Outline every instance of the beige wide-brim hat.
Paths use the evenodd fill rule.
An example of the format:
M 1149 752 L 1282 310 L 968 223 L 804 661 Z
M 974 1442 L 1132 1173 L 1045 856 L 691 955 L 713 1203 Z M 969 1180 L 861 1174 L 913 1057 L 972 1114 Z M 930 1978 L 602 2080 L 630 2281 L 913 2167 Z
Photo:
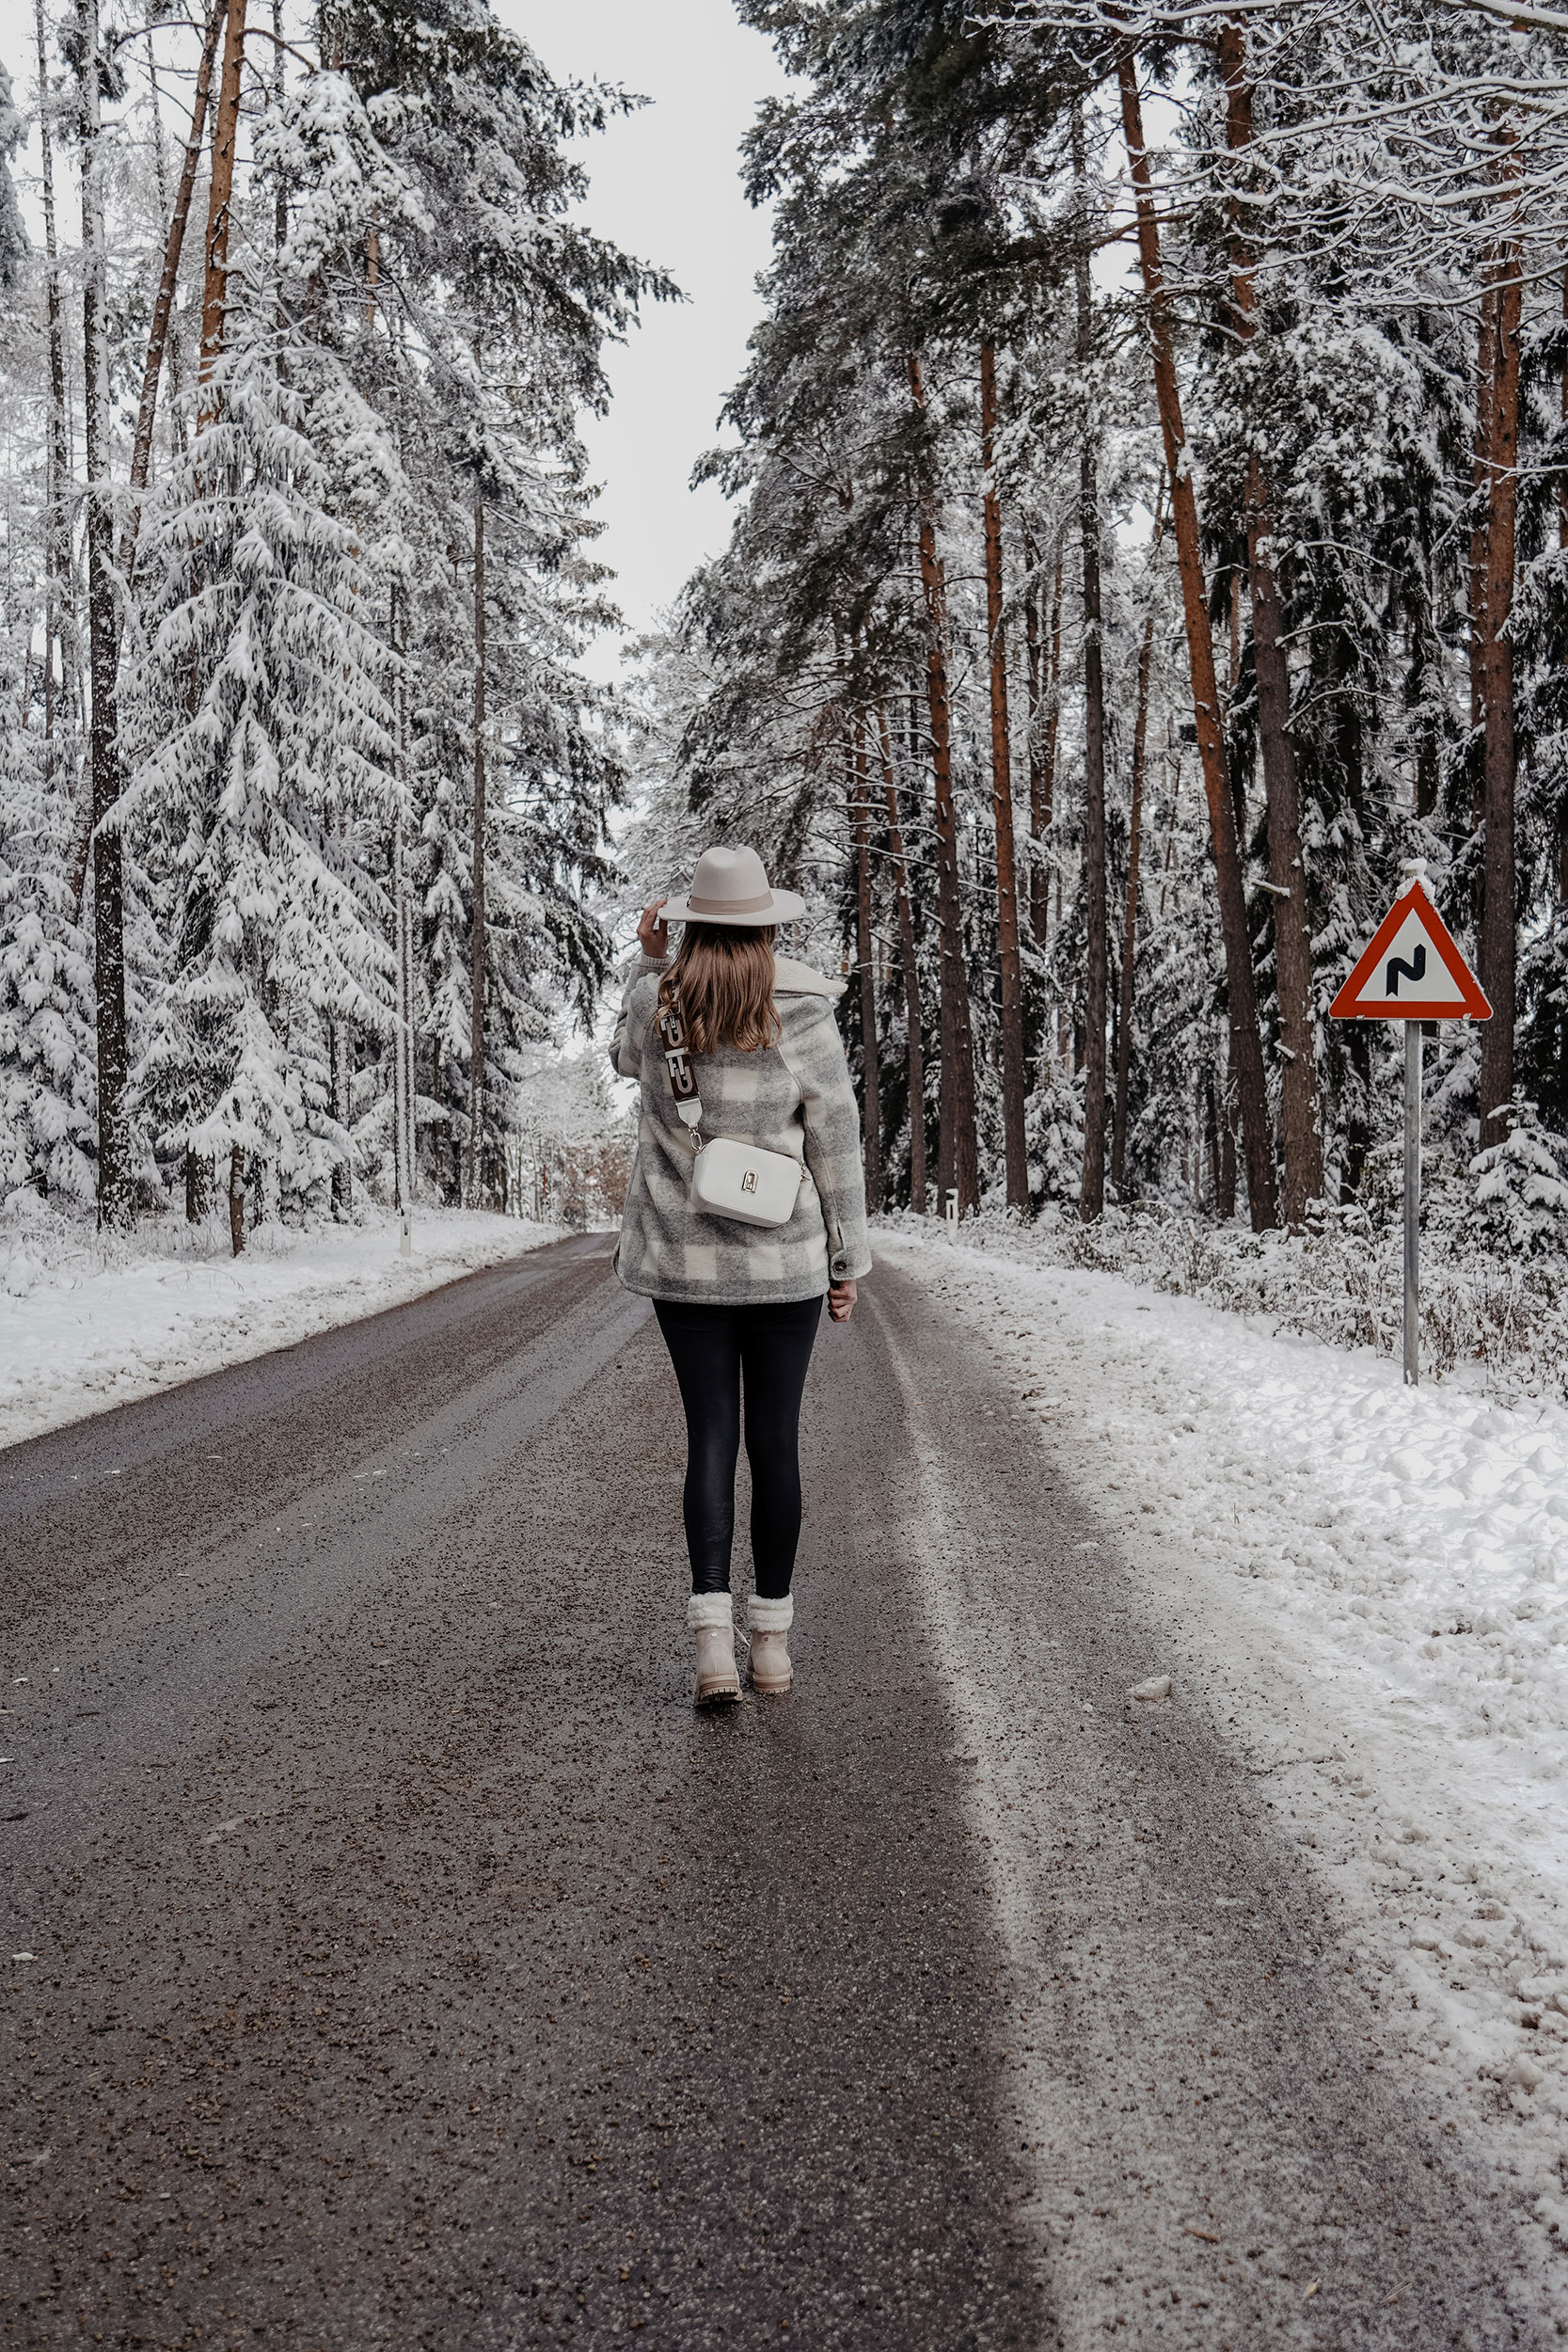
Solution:
M 751 849 L 710 848 L 703 852 L 688 893 L 667 899 L 659 912 L 664 922 L 689 922 L 752 928 L 759 928 L 793 921 L 805 914 L 805 900 L 794 892 L 771 890 L 760 857 Z

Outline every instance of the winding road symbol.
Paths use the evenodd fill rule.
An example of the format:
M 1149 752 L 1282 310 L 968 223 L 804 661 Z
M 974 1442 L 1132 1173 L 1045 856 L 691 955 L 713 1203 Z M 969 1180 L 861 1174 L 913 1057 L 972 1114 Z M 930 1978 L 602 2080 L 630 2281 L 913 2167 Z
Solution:
M 1417 985 L 1425 977 L 1427 964 L 1426 946 L 1424 941 L 1417 944 L 1408 961 L 1396 955 L 1388 960 L 1385 982 L 1386 993 L 1390 997 L 1397 997 L 1399 991 L 1399 980 L 1402 977 Z

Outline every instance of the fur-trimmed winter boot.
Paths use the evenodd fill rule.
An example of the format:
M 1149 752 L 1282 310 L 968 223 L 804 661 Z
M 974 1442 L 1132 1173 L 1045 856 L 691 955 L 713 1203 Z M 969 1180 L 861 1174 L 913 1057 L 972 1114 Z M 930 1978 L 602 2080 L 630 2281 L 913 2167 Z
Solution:
M 787 1648 L 787 1633 L 793 1620 L 793 1596 L 772 1598 L 752 1594 L 749 1597 L 750 1668 L 753 1689 L 761 1695 L 784 1695 L 790 1691 L 794 1671 Z
M 698 1708 L 733 1703 L 740 1698 L 740 1685 L 735 1659 L 734 1629 L 732 1600 L 729 1592 L 690 1594 L 687 1608 L 687 1625 L 695 1633 L 696 1671 L 693 1703 Z

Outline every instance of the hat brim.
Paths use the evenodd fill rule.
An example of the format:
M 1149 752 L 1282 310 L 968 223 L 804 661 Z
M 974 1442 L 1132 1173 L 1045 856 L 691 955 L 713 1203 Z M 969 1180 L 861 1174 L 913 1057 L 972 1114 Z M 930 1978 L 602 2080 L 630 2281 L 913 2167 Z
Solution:
M 791 891 L 772 891 L 770 906 L 767 909 L 721 914 L 711 912 L 692 912 L 686 895 L 666 900 L 658 912 L 664 923 L 692 923 L 711 925 L 718 928 L 764 928 L 800 919 L 807 912 L 804 898 Z

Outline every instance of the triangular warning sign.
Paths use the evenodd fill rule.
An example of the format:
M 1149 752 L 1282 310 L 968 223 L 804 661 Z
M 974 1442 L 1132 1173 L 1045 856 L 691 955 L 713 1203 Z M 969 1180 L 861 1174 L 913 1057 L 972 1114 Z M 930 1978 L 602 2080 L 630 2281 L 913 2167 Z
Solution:
M 1422 1019 L 1491 1018 L 1492 1008 L 1418 879 L 1399 897 L 1329 1008 L 1332 1018 Z

